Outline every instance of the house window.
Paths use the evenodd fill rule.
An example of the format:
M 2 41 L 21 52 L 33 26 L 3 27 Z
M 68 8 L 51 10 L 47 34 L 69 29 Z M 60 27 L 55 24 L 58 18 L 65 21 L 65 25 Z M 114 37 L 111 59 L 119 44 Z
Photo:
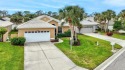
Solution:
M 62 27 L 58 27 L 58 33 L 62 33 Z

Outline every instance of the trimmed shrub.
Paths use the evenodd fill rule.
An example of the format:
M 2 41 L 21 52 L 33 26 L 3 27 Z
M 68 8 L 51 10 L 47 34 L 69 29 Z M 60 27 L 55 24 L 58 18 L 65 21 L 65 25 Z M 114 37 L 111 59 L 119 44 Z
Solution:
M 59 38 L 66 37 L 71 37 L 71 31 L 69 30 L 63 33 L 59 34 L 57 34 L 58 39 Z
M 26 40 L 24 37 L 15 37 L 11 39 L 11 44 L 14 45 L 24 45 L 24 44 Z

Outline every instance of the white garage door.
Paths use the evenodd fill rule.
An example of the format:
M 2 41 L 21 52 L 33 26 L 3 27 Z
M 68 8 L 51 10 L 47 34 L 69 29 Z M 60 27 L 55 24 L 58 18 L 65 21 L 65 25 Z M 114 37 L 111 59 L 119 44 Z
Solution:
M 80 32 L 81 33 L 92 33 L 93 32 L 93 28 L 82 28 Z
M 26 37 L 26 42 L 35 42 L 46 41 L 50 41 L 50 32 L 48 31 L 26 31 L 24 35 L 25 39 Z

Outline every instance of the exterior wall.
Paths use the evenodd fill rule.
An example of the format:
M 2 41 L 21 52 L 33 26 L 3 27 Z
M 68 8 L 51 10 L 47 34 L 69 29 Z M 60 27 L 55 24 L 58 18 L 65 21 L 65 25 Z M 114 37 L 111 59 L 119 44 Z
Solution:
M 5 27 L 7 30 L 7 31 L 3 36 L 3 41 L 5 42 L 9 36 L 9 33 L 11 30 L 12 25 Z
M 46 22 L 50 20 L 49 18 L 45 17 L 44 17 L 40 19 Z
M 18 34 L 11 34 L 10 36 L 11 38 L 18 37 Z
M 55 24 L 56 28 L 56 34 L 58 34 L 58 22 L 57 22 L 53 20 L 48 23 L 53 24 Z
M 55 28 L 38 28 L 34 29 L 19 29 L 18 32 L 18 37 L 24 37 L 25 30 L 26 31 L 50 31 L 50 37 L 51 39 L 55 39 Z
M 70 29 L 69 26 L 63 26 L 62 29 L 62 33 L 63 33 L 69 30 Z

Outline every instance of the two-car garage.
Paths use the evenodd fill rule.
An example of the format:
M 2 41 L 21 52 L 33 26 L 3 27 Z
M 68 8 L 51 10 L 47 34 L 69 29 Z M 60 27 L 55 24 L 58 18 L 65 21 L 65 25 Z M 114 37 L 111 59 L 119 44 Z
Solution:
M 26 38 L 26 42 L 35 42 L 46 41 L 50 41 L 50 31 L 25 31 L 24 36 Z

